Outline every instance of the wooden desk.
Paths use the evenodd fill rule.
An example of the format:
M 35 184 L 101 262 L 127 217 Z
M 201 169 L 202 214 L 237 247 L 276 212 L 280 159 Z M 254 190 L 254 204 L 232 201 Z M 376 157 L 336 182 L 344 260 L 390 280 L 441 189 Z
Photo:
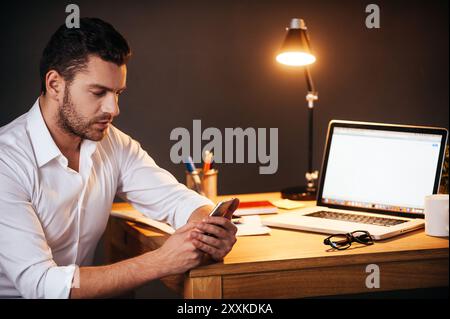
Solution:
M 427 237 L 422 229 L 364 247 L 356 245 L 345 251 L 331 251 L 322 242 L 327 235 L 273 228 L 270 235 L 239 237 L 233 249 L 223 262 L 197 268 L 186 274 L 184 282 L 184 298 L 291 298 L 359 293 L 394 290 L 448 286 L 448 251 L 449 245 L 448 238 Z M 131 257 L 160 247 L 168 237 L 160 231 L 111 217 L 108 232 L 111 239 L 107 252 L 112 262 Z M 366 266 L 370 264 L 377 264 L 380 270 L 380 288 L 367 289 L 366 284 Z M 234 195 L 242 200 L 280 199 L 280 193 Z M 131 208 L 127 203 L 114 204 L 113 209 Z M 219 196 L 218 200 L 230 198 L 234 196 Z M 307 204 L 313 205 L 314 201 Z

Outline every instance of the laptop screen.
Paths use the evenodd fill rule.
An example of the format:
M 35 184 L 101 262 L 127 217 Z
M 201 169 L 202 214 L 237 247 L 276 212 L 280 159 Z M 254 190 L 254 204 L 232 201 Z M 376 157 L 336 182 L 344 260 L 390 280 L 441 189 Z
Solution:
M 413 214 L 423 214 L 425 196 L 432 194 L 436 183 L 436 175 L 437 167 L 440 162 L 440 154 L 442 139 L 442 134 L 435 134 L 362 128 L 344 127 L 334 127 L 332 134 L 326 166 L 326 173 L 323 181 L 321 195 L 321 202 L 326 205 L 338 205 L 364 209 L 388 211 Z

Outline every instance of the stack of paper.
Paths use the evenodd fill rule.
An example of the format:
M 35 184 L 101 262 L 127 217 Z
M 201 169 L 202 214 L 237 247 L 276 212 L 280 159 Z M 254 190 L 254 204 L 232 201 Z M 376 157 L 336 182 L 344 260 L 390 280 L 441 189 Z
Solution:
M 236 224 L 236 225 L 238 229 L 236 236 L 244 236 L 257 235 L 270 234 L 271 229 L 269 227 L 262 225 L 261 220 L 259 216 L 245 216 L 241 218 L 240 219 L 238 224 Z

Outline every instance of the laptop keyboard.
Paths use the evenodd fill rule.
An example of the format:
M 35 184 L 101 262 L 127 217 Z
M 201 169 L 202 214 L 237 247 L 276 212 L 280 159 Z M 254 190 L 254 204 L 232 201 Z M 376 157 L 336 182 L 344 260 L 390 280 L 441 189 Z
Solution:
M 304 216 L 337 220 L 367 224 L 375 225 L 380 226 L 387 226 L 385 227 L 393 226 L 407 222 L 403 220 L 388 218 L 377 217 L 364 215 L 350 214 L 338 212 L 326 211 L 320 211 L 311 213 Z

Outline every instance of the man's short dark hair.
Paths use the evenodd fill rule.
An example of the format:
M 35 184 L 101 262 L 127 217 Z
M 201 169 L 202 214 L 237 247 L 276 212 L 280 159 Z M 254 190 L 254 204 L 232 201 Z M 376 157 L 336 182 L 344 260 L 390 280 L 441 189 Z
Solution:
M 131 52 L 127 42 L 121 34 L 110 24 L 98 18 L 80 18 L 80 28 L 67 28 L 65 24 L 59 27 L 58 29 L 52 36 L 44 50 L 40 62 L 41 91 L 45 96 L 46 90 L 45 78 L 48 71 L 55 70 L 69 83 L 73 80 L 75 74 L 85 68 L 88 61 L 89 55 L 94 55 L 99 57 L 105 61 L 112 62 L 119 66 L 126 64 L 131 54 Z

